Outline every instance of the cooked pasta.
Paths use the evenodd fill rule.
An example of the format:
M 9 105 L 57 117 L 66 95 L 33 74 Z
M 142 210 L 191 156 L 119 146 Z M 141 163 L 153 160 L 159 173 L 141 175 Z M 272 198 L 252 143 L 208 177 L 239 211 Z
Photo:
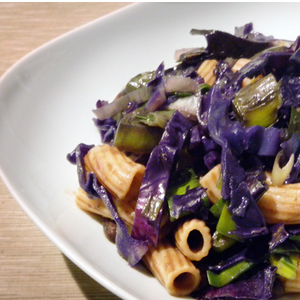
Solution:
M 196 219 L 192 219 L 184 222 L 178 227 L 175 233 L 175 241 L 176 245 L 181 252 L 189 259 L 193 261 L 200 261 L 203 257 L 207 256 L 212 245 L 212 240 L 210 230 L 203 221 Z
M 87 154 L 84 159 L 88 169 L 95 173 L 100 183 L 117 199 L 125 201 L 129 201 L 133 199 L 137 199 L 145 168 L 143 165 L 134 162 L 123 153 L 116 148 L 107 144 L 103 144 L 92 148 Z
M 106 218 L 112 218 L 110 213 L 101 199 L 91 199 L 83 189 L 79 188 L 76 193 L 75 196 L 75 201 L 78 207 L 86 211 L 94 213 L 102 216 Z
M 218 202 L 219 199 L 221 199 L 221 190 L 217 187 L 217 183 L 219 179 L 221 171 L 221 164 L 218 164 L 200 179 L 200 183 L 203 187 L 207 189 L 206 192 L 211 202 L 214 203 Z
M 212 86 L 214 83 L 216 79 L 216 77 L 214 73 L 214 70 L 218 62 L 218 61 L 213 59 L 211 60 L 205 60 L 200 66 L 197 71 L 198 75 L 202 77 L 204 80 L 204 82 Z
M 233 72 L 237 72 L 238 71 L 243 67 L 250 62 L 251 62 L 251 60 L 246 58 L 241 58 L 237 60 L 233 66 L 232 69 Z
M 109 211 L 101 199 L 93 199 L 89 198 L 89 197 L 85 191 L 80 188 L 77 190 L 75 199 L 77 206 L 86 211 L 94 213 L 102 216 L 108 218 L 112 219 L 111 215 Z M 136 200 L 131 201 L 124 203 L 121 201 L 116 200 L 118 199 L 114 199 L 114 202 L 116 206 L 118 212 L 121 217 L 125 222 L 129 224 L 133 224 L 135 208 L 136 204 Z
M 77 165 L 80 188 L 76 195 L 76 203 L 81 209 L 104 216 L 103 227 L 108 238 L 116 243 L 117 251 L 132 267 L 142 261 L 172 296 L 191 296 L 197 299 L 224 299 L 230 297 L 237 299 L 270 299 L 276 290 L 279 277 L 287 293 L 300 292 L 300 185 L 299 180 L 300 142 L 299 127 L 300 119 L 299 104 L 294 94 L 300 87 L 295 59 L 299 43 L 291 41 L 288 47 L 274 50 L 273 38 L 262 35 L 256 40 L 251 24 L 247 24 L 232 35 L 220 31 L 191 29 L 191 33 L 206 36 L 208 48 L 185 49 L 180 56 L 175 67 L 166 69 L 163 62 L 154 70 L 138 74 L 129 81 L 113 102 L 98 100 L 95 111 L 96 125 L 100 131 L 103 145 L 96 146 L 81 144 L 67 156 L 71 163 Z M 128 137 L 128 130 L 119 130 L 125 125 L 133 130 L 129 142 L 135 146 L 129 148 L 121 142 Z M 152 143 L 155 134 L 159 128 L 159 137 Z M 90 199 L 89 194 L 97 195 L 98 199 Z M 290 162 L 282 166 L 288 157 Z M 150 133 L 146 137 L 143 129 Z M 288 180 L 294 184 L 284 184 Z
M 300 220 L 300 184 L 287 184 L 279 187 L 273 186 L 269 186 L 268 191 L 258 200 L 258 205 L 262 212 L 264 216 L 267 223 L 272 224 L 278 223 L 291 224 L 298 224 Z
M 192 262 L 188 259 L 174 246 L 169 242 L 165 241 L 161 241 L 156 248 L 152 246 L 144 256 L 143 260 L 146 265 L 153 274 L 161 283 L 167 290 L 171 295 L 178 296 L 187 296 L 196 289 L 199 285 L 201 280 L 200 271 L 194 266 Z
M 269 188 L 262 197 L 258 200 L 258 205 L 268 224 L 282 223 L 287 224 L 299 224 L 300 218 L 300 183 L 296 184 L 287 184 L 279 186 L 269 186 Z M 203 177 L 200 179 L 200 183 L 203 187 L 207 188 L 207 193 L 211 201 L 215 204 L 221 197 L 221 191 L 217 188 L 217 184 L 219 176 L 220 176 L 221 166 L 217 165 Z M 270 183 L 269 179 L 265 182 Z

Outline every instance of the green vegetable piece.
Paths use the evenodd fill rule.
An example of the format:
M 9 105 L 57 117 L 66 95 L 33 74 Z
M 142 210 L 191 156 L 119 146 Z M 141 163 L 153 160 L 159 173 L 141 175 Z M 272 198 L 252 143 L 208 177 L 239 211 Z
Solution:
M 223 207 L 225 203 L 222 197 L 221 199 L 210 208 L 210 212 L 217 218 L 220 218 L 223 208 Z
M 270 74 L 246 86 L 239 91 L 235 97 L 233 101 L 234 106 L 237 114 L 245 126 L 249 126 L 257 125 L 265 127 L 271 126 L 277 119 L 277 112 L 280 106 L 282 101 L 280 93 L 280 88 L 274 76 L 270 72 Z
M 288 256 L 287 255 L 279 256 L 281 255 L 272 254 L 270 257 L 270 263 L 275 266 L 277 267 L 277 269 L 276 273 L 283 277 L 287 279 L 291 279 L 292 280 L 296 278 L 297 264 L 298 264 L 299 256 L 298 254 L 292 254 Z
M 226 236 L 222 234 L 217 231 L 215 231 L 212 237 L 212 242 L 213 250 L 217 252 L 222 252 L 226 250 L 232 246 L 237 242 L 236 240 Z
M 211 87 L 209 84 L 205 83 L 200 85 L 200 90 L 202 95 L 206 94 L 210 89 Z
M 274 46 L 269 48 L 268 48 L 259 52 L 253 56 L 252 56 L 251 60 L 254 60 L 258 58 L 267 53 L 271 53 L 283 51 L 288 48 L 285 46 Z
M 299 132 L 300 132 L 300 113 L 293 107 L 292 106 L 291 111 L 290 118 L 288 127 L 287 132 L 287 138 L 290 138 L 294 133 Z
M 129 114 L 120 120 L 115 136 L 114 143 L 115 147 L 122 151 L 130 152 L 138 154 L 150 153 L 159 142 L 163 133 L 163 128 L 148 126 L 141 123 L 135 118 L 135 114 Z
M 225 270 L 218 274 L 215 273 L 209 270 L 207 272 L 207 276 L 209 284 L 212 286 L 219 288 L 228 284 L 232 281 L 239 277 L 240 275 L 244 273 L 252 267 L 253 267 L 255 263 L 244 260 L 237 263 Z
M 222 178 L 222 174 L 221 171 L 216 185 L 219 190 L 222 190 L 222 185 L 223 181 Z
M 126 94 L 135 90 L 143 86 L 145 86 L 153 79 L 155 72 L 153 71 L 149 72 L 147 72 L 141 73 L 132 78 L 127 84 L 123 92 Z
M 152 112 L 145 114 L 137 114 L 136 116 L 139 121 L 149 126 L 154 126 L 158 127 L 165 128 L 165 127 L 167 123 L 171 118 L 174 112 L 173 110 L 167 110 L 163 111 L 158 111 Z
M 200 186 L 200 184 L 197 176 L 195 173 L 192 169 L 188 169 L 181 172 L 176 172 L 175 176 L 173 176 L 170 180 L 170 184 L 167 193 L 167 201 L 170 212 L 172 210 L 173 200 L 173 196 L 178 195 L 184 195 L 186 192 L 187 188 L 190 189 L 196 188 Z M 171 222 L 177 220 L 171 217 L 170 217 Z M 183 216 L 187 214 L 184 211 Z M 209 202 L 209 199 L 205 200 Z
M 232 238 L 239 241 L 240 240 L 238 236 L 235 234 L 230 233 L 235 230 L 236 230 L 236 225 L 234 221 L 232 219 L 232 215 L 228 208 L 228 204 L 226 203 L 224 203 L 221 214 L 219 220 L 217 224 L 216 230 L 220 233 L 230 238 Z
M 186 192 L 187 187 L 190 189 L 192 189 L 200 186 L 200 184 L 197 176 L 193 170 L 194 169 L 187 169 L 189 170 L 184 170 L 180 172 L 176 172 L 176 174 L 171 178 L 170 187 L 168 190 L 168 195 L 184 195 Z
M 289 239 L 294 241 L 299 244 L 300 244 L 300 235 L 291 235 L 290 233 L 289 238 Z

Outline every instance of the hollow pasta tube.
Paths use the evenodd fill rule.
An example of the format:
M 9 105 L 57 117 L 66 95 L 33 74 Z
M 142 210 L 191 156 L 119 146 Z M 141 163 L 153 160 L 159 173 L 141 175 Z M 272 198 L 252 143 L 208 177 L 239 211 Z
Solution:
M 94 172 L 101 184 L 117 199 L 123 201 L 129 201 L 133 199 L 137 199 L 140 187 L 145 170 L 145 166 L 136 163 L 115 147 L 104 144 L 92 148 L 86 155 L 84 159 L 88 169 Z
M 157 247 L 151 247 L 145 255 L 144 254 L 143 260 L 147 267 L 166 289 L 170 295 L 177 296 L 186 296 L 196 290 L 200 283 L 201 279 L 200 272 L 193 264 L 193 263 L 182 254 L 177 247 L 173 246 L 170 242 L 165 241 L 161 241 Z
M 181 252 L 189 259 L 193 261 L 199 261 L 203 258 L 207 256 L 212 246 L 212 240 L 210 230 L 203 221 L 196 219 L 192 219 L 186 221 L 179 225 L 175 233 L 175 241 L 176 245 Z

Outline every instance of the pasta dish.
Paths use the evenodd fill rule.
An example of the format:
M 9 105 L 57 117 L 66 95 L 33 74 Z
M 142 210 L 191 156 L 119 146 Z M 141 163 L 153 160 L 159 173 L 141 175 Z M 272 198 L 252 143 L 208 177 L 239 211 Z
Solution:
M 278 39 L 254 31 L 253 23 L 235 28 L 234 34 L 215 30 L 191 30 L 191 35 L 206 37 L 207 47 L 175 50 L 175 66 L 167 69 L 163 62 L 154 70 L 141 73 L 130 80 L 112 102 L 101 100 L 96 101 L 94 124 L 99 130 L 101 140 L 98 145 L 78 144 L 74 150 L 67 155 L 67 159 L 77 167 L 79 187 L 76 193 L 75 202 L 81 209 L 100 216 L 105 234 L 110 241 L 116 244 L 117 252 L 133 267 L 138 264 L 144 264 L 153 274 L 171 295 L 179 297 L 191 296 L 198 300 L 229 299 L 253 299 L 264 300 L 277 298 L 284 294 L 300 292 L 300 44 L 299 37 L 294 41 Z

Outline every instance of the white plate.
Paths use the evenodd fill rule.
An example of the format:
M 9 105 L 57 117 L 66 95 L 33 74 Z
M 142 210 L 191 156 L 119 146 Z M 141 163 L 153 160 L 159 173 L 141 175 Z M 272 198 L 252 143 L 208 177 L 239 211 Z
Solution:
M 205 41 L 202 37 L 189 35 L 190 28 L 223 30 L 233 33 L 235 27 L 250 22 L 254 22 L 254 29 L 267 35 L 294 40 L 300 33 L 300 25 L 299 18 L 300 4 L 296 3 L 143 3 L 128 7 L 80 28 L 49 43 L 26 56 L 5 74 L 0 83 L 0 174 L 12 195 L 27 214 L 55 245 L 76 264 L 97 281 L 123 299 L 132 300 L 142 300 L 159 299 L 169 300 L 173 299 L 158 282 L 143 270 L 132 268 L 118 255 L 114 245 L 107 241 L 102 232 L 102 228 L 97 221 L 78 209 L 74 204 L 73 193 L 77 188 L 76 168 L 66 161 L 66 154 L 75 148 L 78 143 L 99 144 L 99 135 L 92 121 L 93 115 L 91 111 L 99 98 L 111 100 L 131 77 L 142 71 L 155 69 L 163 60 L 167 67 L 174 65 L 173 55 L 176 49 L 198 46 L 205 46 Z

